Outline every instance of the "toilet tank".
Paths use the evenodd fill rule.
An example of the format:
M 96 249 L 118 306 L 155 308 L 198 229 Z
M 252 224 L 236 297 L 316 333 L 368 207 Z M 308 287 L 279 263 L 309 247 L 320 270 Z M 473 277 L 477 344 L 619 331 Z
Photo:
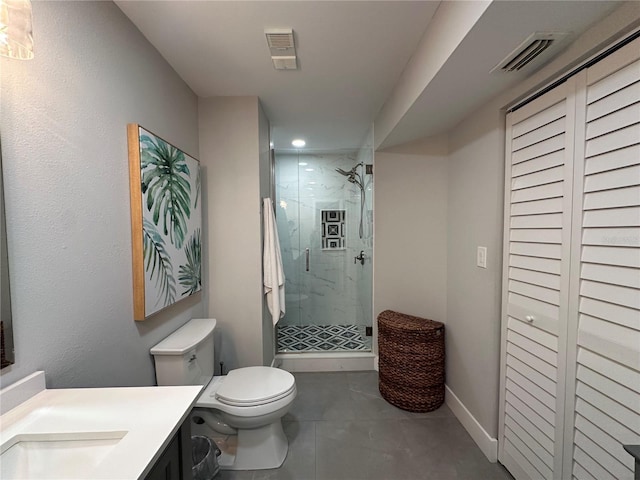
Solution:
M 192 319 L 152 348 L 150 352 L 154 357 L 157 384 L 161 386 L 174 385 L 206 385 L 214 375 L 214 344 L 213 335 L 216 323 L 216 319 Z

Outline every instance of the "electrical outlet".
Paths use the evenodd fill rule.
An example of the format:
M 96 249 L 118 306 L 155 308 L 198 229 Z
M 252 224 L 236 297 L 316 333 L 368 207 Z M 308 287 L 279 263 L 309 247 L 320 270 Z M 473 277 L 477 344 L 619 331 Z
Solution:
M 487 249 L 486 247 L 478 246 L 477 249 L 477 266 L 481 268 L 487 268 Z

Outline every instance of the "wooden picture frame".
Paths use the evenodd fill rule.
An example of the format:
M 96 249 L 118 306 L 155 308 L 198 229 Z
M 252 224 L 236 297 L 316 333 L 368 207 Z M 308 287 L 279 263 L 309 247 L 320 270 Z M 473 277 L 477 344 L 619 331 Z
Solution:
M 130 182 L 132 245 L 134 320 L 141 321 L 156 313 L 201 290 L 201 234 L 202 230 L 200 165 L 198 161 L 164 140 L 137 124 L 127 124 L 127 130 Z

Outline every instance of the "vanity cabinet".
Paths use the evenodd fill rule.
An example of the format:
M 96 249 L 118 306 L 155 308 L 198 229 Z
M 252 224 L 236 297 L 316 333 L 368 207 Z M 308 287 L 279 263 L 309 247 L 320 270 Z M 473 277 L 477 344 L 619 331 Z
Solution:
M 640 443 L 640 38 L 636 38 L 599 61 L 577 73 L 558 86 L 507 115 L 506 140 L 506 179 L 499 440 L 499 459 L 517 480 L 550 479 L 633 480 L 634 459 L 625 452 L 622 445 Z
M 171 441 L 144 480 L 192 480 L 192 459 L 189 417 L 188 416 L 179 430 L 174 436 Z

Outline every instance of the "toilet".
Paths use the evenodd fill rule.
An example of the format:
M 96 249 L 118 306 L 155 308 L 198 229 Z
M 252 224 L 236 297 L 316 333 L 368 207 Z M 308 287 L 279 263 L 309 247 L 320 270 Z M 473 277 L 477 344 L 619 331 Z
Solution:
M 214 364 L 214 342 L 213 337 L 216 324 L 216 319 L 192 319 L 149 350 L 154 358 L 158 386 L 173 385 L 204 385 L 191 414 L 191 435 L 204 435 L 215 441 L 222 451 L 218 461 L 221 469 L 234 470 L 255 470 L 277 468 L 284 462 L 288 449 L 288 441 L 283 431 L 281 419 L 288 411 L 297 393 L 295 379 L 291 373 L 277 368 L 260 366 L 239 368 L 231 371 L 225 376 L 213 376 Z

